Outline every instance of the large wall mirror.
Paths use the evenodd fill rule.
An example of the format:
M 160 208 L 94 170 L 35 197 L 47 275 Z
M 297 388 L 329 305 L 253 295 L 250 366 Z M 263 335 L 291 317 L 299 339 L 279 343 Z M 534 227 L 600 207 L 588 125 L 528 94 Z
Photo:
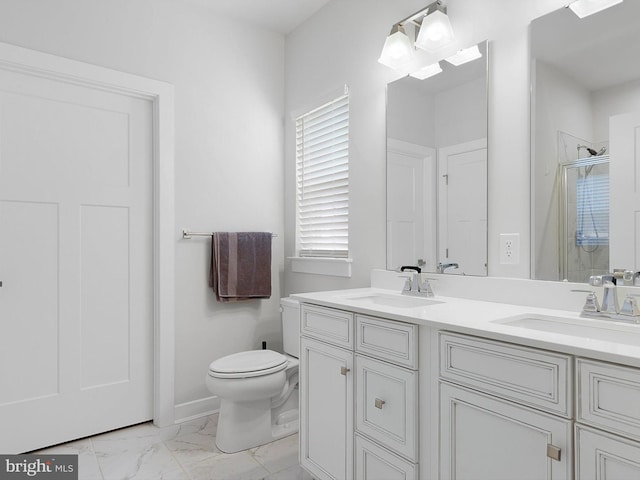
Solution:
M 639 270 L 640 198 L 640 64 L 637 57 L 640 50 L 640 1 L 626 1 L 581 20 L 569 8 L 563 8 L 533 21 L 531 25 L 532 133 L 532 279 L 587 282 L 590 276 L 610 272 L 615 268 Z
M 420 265 L 424 271 L 464 275 L 487 275 L 487 94 L 488 56 L 487 41 L 477 45 L 483 57 L 457 66 L 441 61 L 442 72 L 423 81 L 409 76 L 390 83 L 387 88 L 387 269 L 396 270 L 403 265 Z

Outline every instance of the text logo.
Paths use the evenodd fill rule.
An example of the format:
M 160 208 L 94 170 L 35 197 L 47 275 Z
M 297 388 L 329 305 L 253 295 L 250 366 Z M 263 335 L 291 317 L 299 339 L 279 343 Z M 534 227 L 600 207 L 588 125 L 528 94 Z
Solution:
M 55 480 L 78 480 L 78 455 L 0 455 L 0 480 L 38 479 Z

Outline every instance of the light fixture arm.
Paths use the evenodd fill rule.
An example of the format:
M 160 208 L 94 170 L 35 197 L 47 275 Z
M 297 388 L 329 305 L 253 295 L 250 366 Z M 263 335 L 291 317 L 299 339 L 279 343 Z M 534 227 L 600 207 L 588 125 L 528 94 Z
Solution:
M 438 10 L 445 14 L 447 13 L 447 8 L 443 5 L 441 0 L 437 0 L 426 7 L 410 15 L 401 21 L 397 22 L 397 25 L 404 25 L 407 23 L 412 23 L 417 26 L 420 27 L 422 23 L 422 19 L 428 15 Z

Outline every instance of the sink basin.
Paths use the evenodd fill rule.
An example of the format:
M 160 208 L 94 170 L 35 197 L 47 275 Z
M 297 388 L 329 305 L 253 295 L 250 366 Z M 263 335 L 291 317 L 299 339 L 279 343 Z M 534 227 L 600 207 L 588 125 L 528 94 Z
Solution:
M 578 319 L 532 314 L 526 314 L 493 321 L 493 322 L 509 326 L 560 334 L 595 340 L 606 341 L 624 344 L 640 346 L 640 325 L 626 325 L 606 320 L 576 318 Z
M 443 303 L 443 302 L 429 298 L 421 297 L 376 293 L 369 294 L 352 295 L 341 298 L 361 304 L 385 306 L 400 308 L 414 308 Z

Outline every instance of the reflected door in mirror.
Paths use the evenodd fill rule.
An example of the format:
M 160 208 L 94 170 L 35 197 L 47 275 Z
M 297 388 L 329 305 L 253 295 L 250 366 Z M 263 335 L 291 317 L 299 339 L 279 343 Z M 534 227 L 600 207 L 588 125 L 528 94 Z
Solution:
M 457 264 L 457 267 L 449 267 L 441 273 L 487 276 L 487 184 L 485 180 L 487 173 L 487 143 L 485 138 L 476 141 L 440 148 L 438 152 L 439 200 L 438 216 L 439 232 L 439 253 L 438 257 L 443 265 Z

